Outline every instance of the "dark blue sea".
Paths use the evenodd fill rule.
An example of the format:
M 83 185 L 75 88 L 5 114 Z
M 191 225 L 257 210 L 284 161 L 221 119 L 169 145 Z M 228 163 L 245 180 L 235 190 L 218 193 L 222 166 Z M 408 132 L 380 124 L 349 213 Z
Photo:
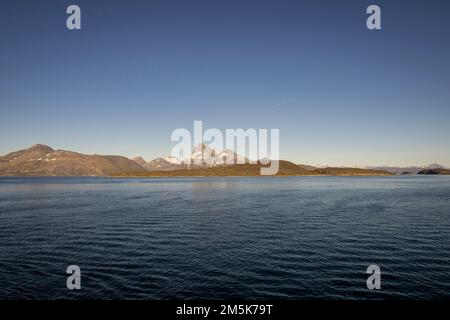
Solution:
M 98 178 L 0 178 L 0 299 L 315 299 L 430 299 L 450 297 L 450 177 L 433 176 L 393 177 L 296 177 L 122 179 Z M 81 267 L 81 290 L 68 290 L 66 286 L 66 269 L 70 264 Z M 368 290 L 366 268 L 373 263 L 381 268 L 381 290 Z

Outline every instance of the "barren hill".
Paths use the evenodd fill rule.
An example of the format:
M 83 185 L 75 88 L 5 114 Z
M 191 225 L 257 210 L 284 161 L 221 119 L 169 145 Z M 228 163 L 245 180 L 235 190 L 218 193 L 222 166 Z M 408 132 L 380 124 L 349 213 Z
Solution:
M 260 170 L 263 165 L 259 164 L 248 164 L 226 165 L 222 166 L 184 169 L 165 171 L 140 172 L 132 173 L 124 173 L 116 176 L 125 177 L 180 177 L 235 176 L 260 176 Z M 388 176 L 393 174 L 386 171 L 354 168 L 335 168 L 313 169 L 309 167 L 307 169 L 301 165 L 297 165 L 289 161 L 279 160 L 279 170 L 276 176 L 320 176 L 324 175 L 343 176 Z
M 146 172 L 146 170 L 135 162 L 125 157 L 119 156 L 88 155 L 70 151 L 60 150 L 54 150 L 47 146 L 38 144 L 26 149 L 10 153 L 0 158 L 0 175 L 9 176 L 107 176 L 121 173 L 138 172 Z

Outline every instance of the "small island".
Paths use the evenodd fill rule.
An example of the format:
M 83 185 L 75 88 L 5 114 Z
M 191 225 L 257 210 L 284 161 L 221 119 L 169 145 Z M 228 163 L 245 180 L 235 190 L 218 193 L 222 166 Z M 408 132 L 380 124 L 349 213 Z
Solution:
M 435 169 L 429 169 L 423 170 L 419 172 L 418 173 L 418 174 L 423 175 L 450 175 L 450 169 L 437 168 Z

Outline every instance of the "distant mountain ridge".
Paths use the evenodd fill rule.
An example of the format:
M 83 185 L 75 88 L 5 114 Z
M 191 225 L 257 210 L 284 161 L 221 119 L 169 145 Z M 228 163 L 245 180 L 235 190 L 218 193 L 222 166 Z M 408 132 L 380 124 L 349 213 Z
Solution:
M 16 151 L 0 157 L 0 176 L 228 176 L 248 176 L 259 175 L 260 169 L 263 165 L 259 161 L 255 164 L 251 164 L 249 160 L 229 150 L 218 152 L 203 144 L 195 146 L 189 159 L 183 161 L 174 157 L 157 158 L 147 162 L 141 157 L 130 159 L 122 156 L 110 155 L 90 155 L 64 150 L 55 150 L 48 146 L 41 144 L 37 144 L 27 149 Z M 279 160 L 280 168 L 279 175 L 303 175 L 307 176 L 316 175 L 383 175 L 402 174 L 409 170 L 413 173 L 430 174 L 445 174 L 450 171 L 437 164 L 426 167 L 396 168 L 384 167 L 374 167 L 365 169 L 359 168 L 318 168 L 313 166 L 297 164 L 287 161 Z
M 401 167 L 377 166 L 368 167 L 368 169 L 382 170 L 390 172 L 394 174 L 400 175 L 401 174 L 417 174 L 422 171 L 426 170 L 439 169 L 445 169 L 445 167 L 441 165 L 437 164 L 429 164 L 431 165 L 419 167 L 421 166 Z
M 226 150 L 219 152 L 204 144 L 200 144 L 195 146 L 189 158 L 190 159 L 181 160 L 171 156 L 161 158 L 157 158 L 147 162 L 141 157 L 134 158 L 133 160 L 149 171 L 166 171 L 184 169 L 188 169 L 220 166 L 231 165 L 240 163 L 244 164 L 249 162 L 248 159 L 230 150 Z

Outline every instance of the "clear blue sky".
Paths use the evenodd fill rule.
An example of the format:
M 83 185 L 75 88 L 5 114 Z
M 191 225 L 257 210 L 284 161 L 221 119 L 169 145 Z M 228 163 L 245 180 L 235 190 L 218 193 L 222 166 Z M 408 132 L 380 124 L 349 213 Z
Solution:
M 422 165 L 436 162 L 450 167 L 450 35 L 449 1 L 366 1 L 362 0 L 304 1 L 225 0 L 191 1 L 63 1 L 37 1 L 5 0 L 0 7 L 0 154 L 42 143 L 58 149 L 67 149 L 87 153 L 116 154 L 152 158 L 169 154 L 172 146 L 170 135 L 175 128 L 193 128 L 193 120 L 203 120 L 205 128 L 280 128 L 281 157 L 299 163 L 327 165 Z M 382 31 L 369 31 L 366 27 L 366 7 L 377 3 L 382 9 Z M 82 9 L 82 31 L 66 30 L 66 7 L 77 3 Z

